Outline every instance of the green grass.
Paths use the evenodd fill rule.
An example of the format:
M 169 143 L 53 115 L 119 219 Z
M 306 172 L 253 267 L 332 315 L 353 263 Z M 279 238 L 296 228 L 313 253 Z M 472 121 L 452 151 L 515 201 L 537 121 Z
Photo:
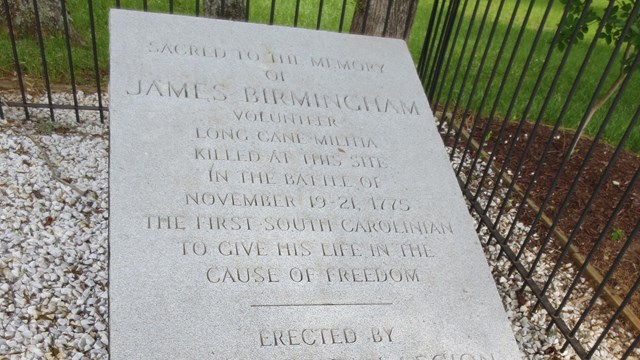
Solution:
M 489 44 L 489 34 L 499 6 L 495 0 L 489 10 L 488 21 L 479 40 L 478 51 L 471 57 L 472 49 L 487 2 L 481 1 L 478 8 L 477 18 L 471 29 L 471 39 L 463 56 L 463 36 L 457 43 L 452 60 L 462 59 L 462 65 L 454 89 L 446 85 L 452 83 L 457 62 L 453 61 L 447 73 L 442 91 L 436 93 L 435 101 L 444 106 L 451 92 L 448 111 L 452 111 L 457 103 L 457 111 L 462 112 L 468 108 L 474 112 L 478 111 L 485 91 L 488 99 L 482 110 L 482 116 L 489 116 L 502 81 L 506 78 L 504 90 L 496 105 L 496 115 L 501 118 L 506 117 L 512 97 L 516 96 L 515 104 L 509 116 L 511 120 L 518 120 L 524 117 L 532 121 L 541 118 L 544 123 L 552 125 L 556 123 L 591 42 L 596 26 L 591 25 L 591 34 L 583 41 L 576 43 L 563 68 L 559 67 L 563 53 L 554 49 L 545 71 L 541 70 L 563 11 L 562 5 L 558 1 L 553 6 L 529 65 L 525 65 L 548 2 L 539 0 L 534 8 L 514 60 L 514 64 L 507 75 L 506 68 L 529 2 L 523 2 L 518 11 L 518 17 L 512 29 L 503 55 L 497 59 L 502 40 L 507 32 L 507 27 L 515 2 L 508 1 L 497 23 L 495 33 L 482 71 L 478 72 L 484 50 Z M 586 111 L 614 47 L 599 41 L 577 86 L 577 90 L 561 123 L 564 128 L 575 129 Z M 637 108 L 640 90 L 640 72 L 636 72 L 632 78 L 604 132 L 604 139 L 612 143 L 617 143 L 627 128 Z M 587 128 L 587 135 L 596 134 L 612 100 L 596 114 Z M 625 147 L 636 152 L 640 152 L 640 127 L 635 126 Z M 473 7 L 468 7 L 460 33 L 465 35 L 469 28 Z M 601 92 L 606 90 L 619 73 L 620 67 L 617 61 Z M 465 86 L 461 86 L 466 68 L 471 68 Z M 471 97 L 472 88 L 477 73 L 481 74 L 477 86 Z M 497 62 L 496 75 L 493 82 L 489 83 L 490 74 Z M 552 81 L 558 70 L 560 75 L 557 85 L 552 89 Z M 517 92 L 517 84 L 522 73 L 525 77 L 521 87 Z M 596 1 L 596 6 L 602 8 L 606 5 L 604 1 Z M 544 75 L 537 89 L 535 85 L 540 74 Z M 547 99 L 549 104 L 543 109 L 543 104 Z
M 516 1 L 507 1 L 501 16 L 497 16 L 499 1 L 493 1 L 488 11 L 488 20 L 478 42 L 478 51 L 471 57 L 472 46 L 479 31 L 479 24 L 488 0 L 480 0 L 477 17 L 473 26 L 469 29 L 474 1 L 470 1 L 462 22 L 461 36 L 456 43 L 451 65 L 448 69 L 442 89 L 436 93 L 439 105 L 445 105 L 450 92 L 449 110 L 478 112 L 485 92 L 488 100 L 481 110 L 483 116 L 490 115 L 501 81 L 506 78 L 502 95 L 495 105 L 497 118 L 505 118 L 512 98 L 517 97 L 509 117 L 514 121 L 524 117 L 531 121 L 540 117 L 547 124 L 555 124 L 592 39 L 588 38 L 576 44 L 560 74 L 559 82 L 551 92 L 551 84 L 563 55 L 561 51 L 554 50 L 539 87 L 534 87 L 563 10 L 561 3 L 556 0 L 530 64 L 524 68 L 530 49 L 548 1 L 537 0 L 511 70 L 506 74 L 506 66 L 530 0 L 522 0 L 514 27 L 509 33 L 508 43 L 504 54 L 498 59 L 498 52 Z M 68 6 L 76 30 L 84 36 L 86 45 L 72 44 L 74 67 L 77 83 L 93 88 L 95 74 L 90 33 L 90 22 L 86 0 L 67 0 Z M 578 89 L 562 122 L 564 128 L 575 128 L 585 111 L 613 48 L 600 41 L 579 84 Z M 605 132 L 605 140 L 614 143 L 618 142 L 628 125 L 637 107 L 640 90 L 640 75 L 637 71 L 625 92 Z M 108 70 L 108 42 L 107 19 L 108 9 L 115 6 L 115 1 L 94 1 L 94 7 L 98 61 L 103 86 L 106 85 Z M 57 36 L 44 39 L 49 75 L 56 84 L 69 84 L 69 66 L 64 38 Z M 42 67 L 37 39 L 19 39 L 18 52 L 27 85 L 33 88 L 43 88 Z M 419 58 L 433 0 L 421 0 L 408 44 L 415 61 Z M 343 0 L 324 0 L 320 29 L 338 32 Z M 12 53 L 8 36 L 4 28 L 0 33 L 0 78 L 15 80 Z M 320 0 L 302 0 L 300 4 L 298 26 L 316 29 Z M 293 25 L 296 0 L 277 0 L 273 23 L 281 25 Z M 270 23 L 271 0 L 251 0 L 250 22 Z M 183 1 L 175 0 L 174 14 L 195 14 L 195 0 Z M 169 12 L 168 0 L 148 0 L 148 11 Z M 640 127 L 636 127 L 625 147 L 640 153 Z M 603 119 L 608 105 L 596 114 L 586 133 L 593 136 Z M 489 42 L 489 33 L 496 18 L 496 29 L 482 71 L 478 72 L 483 52 Z M 347 0 L 343 31 L 348 31 L 355 4 L 354 0 Z M 129 1 L 121 0 L 121 7 L 129 9 L 142 9 L 142 0 Z M 452 82 L 458 58 L 462 60 L 457 82 Z M 471 31 L 470 41 L 463 55 L 463 35 Z M 522 73 L 526 76 L 520 89 L 516 94 L 516 85 Z M 470 70 L 465 87 L 460 87 L 466 68 Z M 496 75 L 493 82 L 489 84 L 490 73 L 497 62 Z M 612 82 L 619 69 L 616 65 L 607 83 Z M 472 93 L 472 87 L 476 74 L 480 74 L 477 87 Z M 596 0 L 596 6 L 604 8 L 606 1 Z M 542 113 L 542 106 L 549 93 L 549 102 Z M 530 102 L 530 109 L 525 111 Z

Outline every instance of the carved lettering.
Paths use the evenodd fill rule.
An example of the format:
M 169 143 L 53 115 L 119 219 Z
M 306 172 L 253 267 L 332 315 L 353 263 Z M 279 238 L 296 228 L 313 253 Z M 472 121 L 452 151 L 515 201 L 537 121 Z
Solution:
M 439 234 L 453 234 L 452 224 L 448 223 L 427 221 L 394 220 L 374 219 L 376 220 L 358 219 L 354 219 L 344 218 L 340 223 L 342 230 L 352 233 L 384 233 L 407 234 L 418 234 L 422 235 Z
M 276 270 L 271 268 L 256 267 L 254 268 L 243 268 L 221 267 L 210 267 L 206 272 L 206 278 L 208 282 L 213 283 L 276 283 L 280 281 L 278 278 Z
M 244 141 L 248 140 L 248 136 L 245 129 L 231 129 L 203 128 L 196 127 L 195 134 L 197 139 L 225 140 Z
M 380 328 L 372 328 L 371 331 L 371 337 L 373 342 L 376 343 L 385 342 L 389 342 L 389 343 L 393 342 L 392 337 L 392 333 L 394 329 L 393 327 L 388 329 L 386 328 L 378 329 Z
M 293 243 L 287 242 L 285 243 L 279 242 L 276 244 L 277 248 L 277 254 L 280 256 L 296 256 L 305 257 L 311 255 L 311 249 L 310 244 L 304 241 L 300 243 Z
M 289 195 L 277 194 L 257 194 L 235 193 L 222 193 L 200 192 L 192 192 L 185 194 L 185 201 L 186 205 L 208 205 L 248 207 L 262 207 L 285 208 L 290 208 L 297 207 L 293 197 Z
M 310 218 L 304 218 L 300 217 L 288 218 L 283 217 L 279 218 L 271 217 L 266 217 L 264 220 L 264 230 L 269 231 L 279 231 L 302 232 L 308 231 L 311 232 L 332 232 L 332 223 L 330 219 Z
M 266 88 L 257 88 L 245 86 L 243 91 L 244 95 L 243 100 L 248 103 L 271 105 L 342 110 L 347 110 L 355 112 L 369 112 L 388 113 L 400 115 L 420 115 L 416 102 L 412 101 L 408 103 L 401 99 L 395 99 L 373 96 L 366 96 L 343 94 L 321 94 L 309 91 L 296 91 L 288 89 Z
M 417 269 L 400 269 L 392 268 L 388 269 L 382 268 L 328 268 L 325 272 L 327 282 L 348 283 L 390 283 L 413 282 L 420 282 Z
M 315 57 L 311 56 L 311 64 L 313 67 L 317 67 L 336 70 L 344 70 L 365 72 L 369 72 L 382 73 L 385 65 L 380 63 L 363 62 L 363 61 L 348 59 L 339 59 L 323 57 Z
M 347 147 L 375 148 L 379 147 L 375 143 L 371 138 L 367 137 L 351 136 L 343 136 L 321 135 L 314 135 L 315 144 L 320 145 L 325 145 Z
M 322 187 L 350 188 L 354 186 L 350 179 L 346 176 L 338 175 L 339 176 L 329 175 L 301 174 L 284 173 L 284 183 L 287 185 L 301 186 Z
M 204 83 L 198 83 L 178 82 L 167 80 L 154 80 L 148 81 L 140 79 L 136 83 L 134 90 L 126 90 L 127 95 L 140 96 L 153 96 L 170 98 L 215 101 L 223 101 L 227 100 L 227 96 L 220 84 L 216 84 L 211 86 Z
M 185 218 L 182 216 L 147 216 L 147 229 L 166 230 L 185 230 Z
M 195 147 L 195 159 L 198 160 L 229 161 L 234 162 L 256 162 L 260 160 L 260 155 L 258 152 L 251 150 L 235 150 L 227 149 L 209 148 L 205 148 Z
M 278 112 L 252 111 L 234 110 L 233 112 L 237 121 L 255 122 L 271 124 L 301 125 L 306 126 L 329 127 L 337 127 L 336 119 L 330 116 L 312 115 Z
M 237 216 L 227 217 L 217 217 L 198 216 L 196 219 L 196 229 L 212 230 L 216 230 L 237 231 L 241 230 L 248 231 L 255 227 L 252 224 L 252 219 L 248 217 Z
M 300 329 L 264 330 L 259 332 L 259 341 L 260 347 L 295 346 L 299 345 L 308 346 L 334 345 L 343 344 L 353 344 L 357 342 L 358 338 L 356 332 L 350 328 L 323 328 L 319 329 L 305 328 Z

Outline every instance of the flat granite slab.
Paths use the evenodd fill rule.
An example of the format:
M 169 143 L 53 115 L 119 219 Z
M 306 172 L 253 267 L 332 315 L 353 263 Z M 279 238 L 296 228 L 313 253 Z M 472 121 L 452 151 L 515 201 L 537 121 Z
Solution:
M 149 359 L 270 359 L 497 360 L 521 358 L 494 283 L 406 45 L 403 41 L 197 18 L 112 10 L 110 14 L 110 351 L 112 360 Z

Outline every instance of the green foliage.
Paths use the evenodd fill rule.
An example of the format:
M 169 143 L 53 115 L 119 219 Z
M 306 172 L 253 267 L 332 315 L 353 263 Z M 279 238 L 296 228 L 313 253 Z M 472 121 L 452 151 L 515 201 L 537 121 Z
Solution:
M 600 12 L 596 12 L 592 3 L 587 9 L 585 0 L 579 0 L 571 1 L 570 5 L 568 0 L 561 0 L 562 3 L 569 8 L 563 27 L 559 29 L 559 37 L 558 48 L 561 52 L 566 48 L 574 32 L 577 28 L 576 39 L 583 40 L 589 31 L 590 25 L 604 22 L 604 26 L 600 36 L 608 45 L 622 42 L 626 49 L 626 53 L 622 60 L 623 68 L 625 72 L 629 71 L 633 59 L 637 54 L 640 49 L 640 14 L 636 14 L 632 20 L 631 17 L 634 4 L 634 0 L 615 0 L 615 5 L 612 6 L 609 16 L 605 18 L 606 8 Z M 623 38 L 623 30 L 629 20 L 631 21 L 631 25 L 627 33 Z M 584 17 L 582 23 L 580 20 L 584 13 Z
M 592 2 L 583 0 L 561 0 L 565 5 L 566 17 L 563 26 L 559 26 L 558 35 L 559 35 L 558 50 L 563 51 L 573 39 L 574 35 L 578 41 L 585 39 L 585 35 L 589 32 L 590 25 L 595 24 L 601 30 L 598 34 L 599 38 L 604 39 L 608 46 L 613 44 L 620 45 L 624 54 L 618 57 L 620 64 L 620 71 L 616 79 L 610 84 L 608 89 L 602 93 L 597 94 L 600 98 L 592 102 L 585 115 L 584 122 L 578 127 L 577 135 L 582 136 L 593 117 L 619 90 L 621 85 L 628 76 L 632 76 L 632 62 L 637 56 L 640 49 L 640 17 L 638 13 L 632 14 L 636 0 L 609 0 L 608 6 L 604 9 L 595 10 L 596 6 Z M 575 144 L 569 151 L 573 153 L 575 149 Z
M 489 142 L 489 141 L 491 138 L 493 133 L 491 129 L 488 133 L 487 132 L 484 138 L 484 142 Z
M 619 241 L 623 239 L 625 236 L 625 234 L 623 230 L 619 228 L 615 228 L 612 232 L 611 235 L 611 239 L 615 241 Z
M 54 134 L 52 133 L 62 134 L 66 134 L 75 131 L 76 127 L 74 124 L 68 124 L 57 122 L 53 122 L 46 118 L 38 118 L 35 123 L 34 127 L 36 134 L 47 136 Z
M 588 32 L 589 30 L 589 25 L 598 21 L 598 17 L 593 8 L 585 9 L 585 4 L 583 0 L 571 1 L 570 5 L 567 0 L 560 0 L 564 5 L 570 7 L 565 20 L 563 27 L 559 28 L 559 36 L 558 49 L 563 52 L 566 48 L 574 32 L 578 29 L 576 36 L 578 40 L 583 40 Z M 581 24 L 580 19 L 582 16 L 583 11 L 587 11 Z

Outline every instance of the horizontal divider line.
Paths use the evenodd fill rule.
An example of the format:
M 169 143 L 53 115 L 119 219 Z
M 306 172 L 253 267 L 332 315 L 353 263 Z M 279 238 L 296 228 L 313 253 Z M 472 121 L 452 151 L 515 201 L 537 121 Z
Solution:
M 310 307 L 331 306 L 386 306 L 393 305 L 393 303 L 311 303 L 309 304 L 300 303 L 296 304 L 253 304 L 249 307 Z

